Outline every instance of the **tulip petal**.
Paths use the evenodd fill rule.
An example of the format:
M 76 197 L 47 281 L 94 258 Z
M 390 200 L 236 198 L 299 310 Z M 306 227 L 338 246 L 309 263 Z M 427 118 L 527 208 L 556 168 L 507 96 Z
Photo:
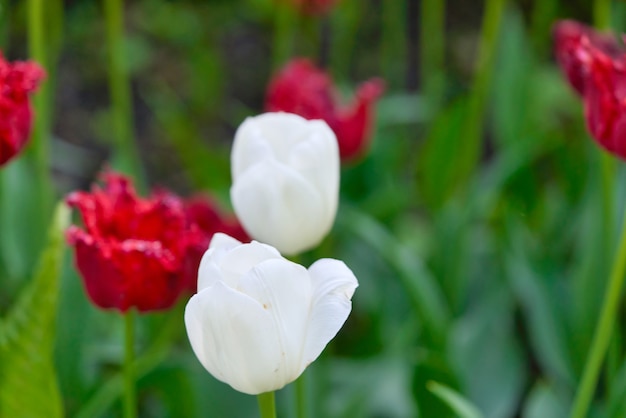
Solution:
M 289 161 L 289 165 L 300 172 L 303 177 L 309 180 L 320 193 L 326 213 L 321 218 L 334 220 L 336 214 L 339 194 L 340 164 L 337 140 L 334 134 L 325 122 L 319 121 L 309 121 L 311 132 L 307 140 L 303 141 L 293 148 Z
M 241 276 L 249 271 L 256 265 L 268 259 L 275 259 L 284 260 L 278 251 L 274 248 L 265 244 L 253 240 L 251 243 L 238 246 L 227 253 L 218 263 L 223 275 L 224 280 L 230 287 L 236 287 Z
M 194 352 L 202 364 L 215 378 L 228 384 L 238 391 L 253 395 L 279 389 L 286 383 L 281 379 L 283 359 L 276 328 L 270 314 L 257 302 L 248 296 L 217 282 L 216 284 L 199 292 L 190 299 L 185 310 L 185 323 L 189 339 Z
M 226 234 L 220 232 L 216 232 L 213 236 L 209 245 L 209 249 L 218 249 L 229 250 L 236 247 L 236 246 L 241 245 L 240 241 Z
M 209 248 L 202 257 L 198 271 L 198 284 L 197 282 L 198 291 L 210 286 L 217 281 L 224 279 L 221 270 L 218 265 L 221 260 L 229 251 L 238 246 L 241 245 L 241 242 L 223 233 L 216 233 L 211 240 Z
M 342 261 L 331 259 L 323 259 L 316 262 L 309 268 L 314 292 L 307 334 L 303 359 L 305 367 L 317 358 L 331 339 L 335 336 L 345 322 L 351 310 L 351 299 L 358 284 L 357 280 L 353 273 Z
M 262 114 L 252 118 L 247 118 L 238 129 L 235 136 L 232 153 L 232 173 L 234 180 L 260 160 L 272 158 L 284 163 L 288 160 L 291 147 L 302 140 L 310 131 L 309 122 L 300 116 L 290 113 L 277 112 Z
M 266 312 L 270 314 L 278 332 L 280 349 L 284 356 L 283 361 L 283 369 L 285 384 L 296 379 L 304 369 L 302 359 L 306 331 L 312 295 L 311 281 L 308 271 L 300 265 L 283 259 L 281 260 L 268 260 L 259 264 L 241 279 L 237 289 L 248 295 L 260 303 Z
M 274 161 L 266 159 L 243 173 L 231 187 L 231 199 L 236 213 L 248 233 L 256 239 L 274 246 L 283 254 L 296 254 L 317 245 L 332 226 L 333 218 L 322 217 L 325 212 L 323 201 L 317 190 L 296 171 Z

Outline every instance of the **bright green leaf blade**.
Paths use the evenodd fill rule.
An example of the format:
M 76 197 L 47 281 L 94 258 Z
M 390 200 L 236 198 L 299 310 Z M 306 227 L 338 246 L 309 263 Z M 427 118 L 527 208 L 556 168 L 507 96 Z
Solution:
M 63 204 L 59 204 L 56 209 L 52 225 L 49 231 L 48 244 L 40 258 L 34 278 L 23 290 L 19 298 L 0 326 L 0 362 L 3 368 L 0 383 L 0 416 L 13 417 L 42 417 L 51 418 L 63 416 L 63 408 L 60 394 L 57 384 L 53 358 L 55 331 L 55 325 L 60 274 L 64 248 L 64 232 L 69 222 L 69 209 Z
M 427 388 L 434 394 L 437 396 L 445 403 L 461 418 L 483 418 L 483 416 L 477 408 L 457 392 L 450 388 L 433 381 L 432 381 L 427 384 Z

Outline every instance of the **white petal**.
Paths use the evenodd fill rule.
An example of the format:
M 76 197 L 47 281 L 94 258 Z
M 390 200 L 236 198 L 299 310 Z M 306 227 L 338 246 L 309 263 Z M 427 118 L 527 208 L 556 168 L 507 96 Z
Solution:
M 231 153 L 231 170 L 233 181 L 237 179 L 239 175 L 255 164 L 262 160 L 275 158 L 274 151 L 264 135 L 262 130 L 255 120 L 257 118 L 247 118 L 240 126 L 236 132 Z
M 266 260 L 273 259 L 285 260 L 276 249 L 268 245 L 253 240 L 251 243 L 240 245 L 230 251 L 222 257 L 218 264 L 221 271 L 224 282 L 231 287 L 236 287 L 242 275 L 249 271 L 258 264 Z
M 317 190 L 304 178 L 294 171 L 275 162 L 267 161 L 258 164 L 246 171 L 231 187 L 231 200 L 236 213 L 247 232 L 256 239 L 274 246 L 283 254 L 296 254 L 313 247 L 320 242 L 331 227 L 332 218 L 329 222 L 327 212 L 324 208 L 322 198 Z
M 194 352 L 202 364 L 215 378 L 229 384 L 236 390 L 253 395 L 279 389 L 288 383 L 281 379 L 283 357 L 278 344 L 278 335 L 271 316 L 253 299 L 218 282 L 213 286 L 203 290 L 191 298 L 185 309 L 185 322 L 189 339 Z
M 218 265 L 221 260 L 229 251 L 238 246 L 241 245 L 241 242 L 223 233 L 216 233 L 212 238 L 208 249 L 204 254 L 201 260 L 198 271 L 198 281 L 197 286 L 199 291 L 214 284 L 217 281 L 225 280 Z
M 322 199 L 325 213 L 322 218 L 326 220 L 321 228 L 327 228 L 325 235 L 330 229 L 335 218 L 338 204 L 340 179 L 340 166 L 339 151 L 335 135 L 324 121 L 309 121 L 310 132 L 306 140 L 299 143 L 292 149 L 289 162 L 290 167 L 295 169 L 317 189 Z
M 226 234 L 218 232 L 213 235 L 208 249 L 215 249 L 219 248 L 225 250 L 229 250 L 237 246 L 242 244 L 240 241 Z
M 351 299 L 358 284 L 357 280 L 353 273 L 342 261 L 331 259 L 323 259 L 314 263 L 309 269 L 312 281 L 314 292 L 303 360 L 305 367 L 317 358 L 331 339 L 335 336 L 345 322 L 351 310 Z
M 286 162 L 290 148 L 309 132 L 308 121 L 298 115 L 281 112 L 269 112 L 254 117 L 248 118 L 241 124 L 236 133 L 231 154 L 232 173 L 234 181 L 239 174 L 247 169 L 256 162 L 269 156 L 282 162 Z
M 283 378 L 286 382 L 294 381 L 304 369 L 302 359 L 306 335 L 307 323 L 309 319 L 312 294 L 311 281 L 308 271 L 304 267 L 286 260 L 275 260 L 262 262 L 241 279 L 238 289 L 259 302 L 271 316 L 278 331 L 279 344 L 284 355 L 282 368 Z
M 235 239 L 223 234 L 218 234 L 221 235 L 217 244 L 213 245 L 216 242 L 215 237 L 211 242 L 211 246 L 205 253 L 202 258 L 199 268 L 198 279 L 198 291 L 203 289 L 212 285 L 217 281 L 222 281 L 230 287 L 236 286 L 240 276 L 262 261 L 271 258 L 282 258 L 279 252 L 270 246 L 254 241 L 248 244 L 243 244 Z
M 223 281 L 224 278 L 220 269 L 215 262 L 212 256 L 212 251 L 214 250 L 208 249 L 204 254 L 201 260 L 198 271 L 197 292 L 199 292 L 204 289 L 211 286 L 219 281 Z

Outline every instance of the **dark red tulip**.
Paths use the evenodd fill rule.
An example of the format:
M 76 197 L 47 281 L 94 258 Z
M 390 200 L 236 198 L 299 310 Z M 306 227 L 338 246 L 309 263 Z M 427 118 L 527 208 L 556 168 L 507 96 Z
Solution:
M 191 198 L 185 202 L 185 209 L 189 222 L 195 225 L 200 232 L 200 238 L 190 248 L 190 256 L 187 261 L 185 274 L 186 288 L 194 295 L 197 290 L 197 276 L 199 264 L 202 257 L 207 249 L 214 234 L 219 232 L 224 233 L 242 242 L 249 242 L 250 238 L 238 221 L 234 216 L 228 216 L 222 213 L 216 203 L 210 197 L 200 195 Z
M 68 242 L 74 247 L 76 265 L 83 279 L 86 290 L 93 303 L 99 307 L 114 309 L 125 312 L 132 307 L 141 312 L 166 309 L 172 306 L 187 287 L 187 271 L 196 246 L 205 238 L 198 227 L 188 220 L 182 200 L 171 194 L 161 191 L 145 199 L 138 197 L 129 179 L 109 171 L 103 177 L 103 187 L 95 185 L 90 192 L 74 192 L 68 196 L 67 203 L 78 210 L 82 217 L 84 229 L 72 225 L 67 233 Z
M 323 119 L 331 128 L 337 137 L 342 161 L 352 160 L 364 154 L 368 150 L 374 118 L 375 103 L 384 91 L 384 82 L 377 78 L 363 83 L 358 89 L 350 104 L 346 106 L 339 103 L 331 77 L 327 73 L 313 65 L 309 60 L 300 58 L 291 61 L 275 76 L 268 86 L 265 105 L 266 110 L 272 112 L 282 111 L 296 114 L 308 119 Z
M 45 73 L 38 64 L 28 61 L 7 62 L 0 52 L 0 166 L 4 165 L 24 148 L 30 136 L 32 125 L 33 113 L 29 98 L 29 94 L 36 90 Z
M 574 21 L 561 21 L 554 26 L 556 58 L 571 85 L 582 96 L 587 126 L 592 136 L 604 149 L 626 160 L 626 52 L 612 36 L 594 31 L 593 29 Z

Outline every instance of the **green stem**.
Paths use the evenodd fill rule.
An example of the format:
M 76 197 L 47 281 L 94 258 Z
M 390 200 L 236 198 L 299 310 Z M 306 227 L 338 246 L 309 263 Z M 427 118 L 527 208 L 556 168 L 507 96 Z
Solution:
M 275 418 L 276 416 L 275 401 L 275 397 L 274 392 L 268 392 L 257 395 L 257 397 L 260 413 L 261 418 Z
M 593 6 L 593 14 L 594 24 L 597 29 L 603 30 L 607 30 L 611 28 L 611 0 L 595 0 Z
M 598 375 L 612 335 L 613 325 L 616 319 L 626 268 L 626 214 L 625 212 L 618 252 L 613 265 L 609 282 L 604 297 L 602 308 L 585 366 L 583 374 L 575 399 L 570 418 L 582 418 L 586 416 L 591 402 L 598 379 Z
M 111 100 L 115 147 L 113 166 L 133 176 L 139 184 L 143 186 L 143 178 L 134 137 L 133 117 L 129 76 L 124 56 L 123 13 L 123 0 L 105 0 L 104 6 L 106 21 L 106 33 L 109 59 L 108 78 Z
M 444 84 L 444 80 L 445 16 L 445 0 L 422 0 L 421 5 L 421 73 L 421 77 L 423 89 L 434 111 L 438 108 L 442 100 Z
M 614 198 L 613 191 L 615 182 L 616 160 L 609 154 L 605 152 L 601 152 L 601 180 L 603 219 L 603 235 L 607 243 L 612 242 L 613 220 L 613 210 Z M 611 28 L 611 0 L 594 0 L 593 13 L 594 25 L 601 30 L 607 30 Z M 619 348 L 618 339 L 621 339 L 619 329 L 617 329 L 611 343 L 609 354 L 605 368 L 606 370 L 606 385 L 608 393 L 612 392 L 613 380 L 615 373 L 615 366 L 619 360 Z
M 134 350 L 134 318 L 133 309 L 131 308 L 124 314 L 125 336 L 125 348 L 124 371 L 124 384 L 125 388 L 124 397 L 124 418 L 135 418 L 137 415 L 137 407 L 135 385 L 135 368 L 134 359 L 135 355 Z
M 384 77 L 390 89 L 400 87 L 399 83 L 403 81 L 404 75 L 403 70 L 405 68 L 397 63 L 402 61 L 405 55 L 407 38 L 406 34 L 407 30 L 406 23 L 406 10 L 408 6 L 406 0 L 382 1 L 382 29 L 380 46 L 381 50 L 381 58 L 380 63 L 382 67 Z
M 274 72 L 279 70 L 289 58 L 293 50 L 296 21 L 296 16 L 294 10 L 285 2 L 276 2 L 275 9 L 275 22 L 273 44 L 273 52 L 272 63 Z
M 47 68 L 47 61 L 45 39 L 44 14 L 44 0 L 28 0 L 28 45 L 30 58 L 38 62 L 42 67 Z M 35 132 L 32 144 L 38 163 L 40 169 L 47 170 L 47 145 L 46 140 L 47 136 L 45 131 L 47 114 L 45 94 L 45 82 L 33 98 L 36 113 L 35 124 Z
M 296 418 L 307 418 L 307 387 L 304 372 L 294 383 L 295 388 L 296 406 Z
M 50 113 L 49 100 L 49 82 L 44 81 L 33 97 L 34 109 L 35 114 L 33 135 L 30 146 L 30 150 L 33 154 L 36 166 L 37 177 L 41 184 L 42 198 L 41 204 L 44 211 L 52 205 L 52 187 L 49 180 L 48 167 L 49 145 L 48 146 Z M 38 62 L 42 67 L 47 68 L 49 63 L 46 51 L 45 16 L 46 12 L 44 0 L 28 0 L 28 42 L 30 58 Z
M 134 365 L 135 378 L 137 379 L 146 375 L 157 367 L 167 356 L 172 346 L 179 336 L 181 331 L 180 322 L 183 306 L 181 302 L 176 309 L 171 311 L 165 321 L 160 327 L 159 333 L 148 348 L 141 354 L 137 356 Z M 79 411 L 73 415 L 76 418 L 88 418 L 104 415 L 114 402 L 123 395 L 125 389 L 124 384 L 125 377 L 123 372 L 115 374 L 108 380 L 103 383 L 81 407 Z
M 463 135 L 458 146 L 458 155 L 464 156 L 459 162 L 455 180 L 458 184 L 467 181 L 471 176 L 480 159 L 482 144 L 484 114 L 497 50 L 499 29 L 507 0 L 487 0 L 483 18 L 481 35 L 479 47 L 479 59 L 477 69 L 477 74 L 474 80 L 464 121 Z
M 355 47 L 359 40 L 358 31 L 363 18 L 364 7 L 362 3 L 357 1 L 343 1 L 338 4 L 337 8 L 331 15 L 331 26 L 333 29 L 332 49 L 330 55 L 329 67 L 335 76 L 344 77 L 349 73 L 350 67 L 353 60 Z

